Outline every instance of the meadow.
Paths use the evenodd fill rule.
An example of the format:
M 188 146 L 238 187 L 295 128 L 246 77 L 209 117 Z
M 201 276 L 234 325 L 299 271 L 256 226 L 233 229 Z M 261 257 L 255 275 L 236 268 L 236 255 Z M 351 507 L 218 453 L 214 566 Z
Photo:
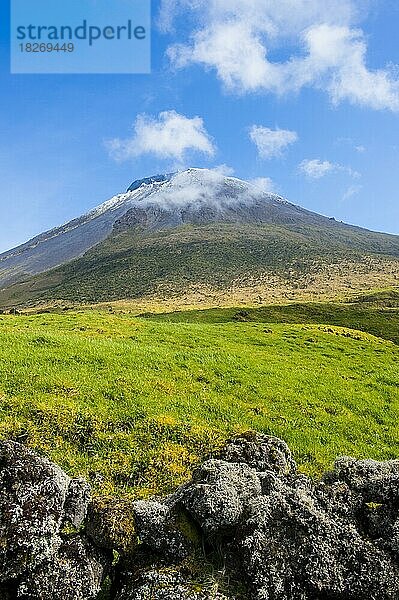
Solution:
M 0 315 L 0 437 L 22 441 L 57 462 L 71 475 L 87 477 L 97 494 L 141 497 L 168 492 L 190 476 L 192 469 L 206 456 L 217 451 L 228 437 L 250 429 L 285 438 L 302 470 L 316 477 L 331 466 L 337 454 L 384 459 L 399 457 L 399 370 L 398 321 L 396 309 L 372 306 L 372 300 L 334 310 L 318 305 L 318 318 L 310 304 L 294 307 L 264 307 L 257 309 L 229 309 L 143 316 L 95 309 L 42 314 Z M 363 331 L 355 330 L 356 322 Z

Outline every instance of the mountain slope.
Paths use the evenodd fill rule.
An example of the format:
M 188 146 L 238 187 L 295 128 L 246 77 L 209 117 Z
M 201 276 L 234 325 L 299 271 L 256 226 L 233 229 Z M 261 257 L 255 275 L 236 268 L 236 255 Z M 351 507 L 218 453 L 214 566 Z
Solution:
M 41 234 L 17 248 L 8 251 L 0 255 L 0 289 L 29 275 L 40 273 L 69 261 L 82 255 L 89 249 L 104 239 L 110 234 L 115 223 L 130 207 L 132 202 L 139 201 L 159 188 L 166 176 L 160 176 L 135 182 L 125 194 L 119 194 L 88 213 L 62 226 Z
M 285 294 L 298 290 L 315 293 L 339 291 L 355 287 L 361 289 L 395 284 L 399 275 L 399 236 L 376 233 L 341 223 L 298 207 L 275 195 L 265 193 L 248 183 L 207 170 L 190 169 L 186 172 L 150 178 L 133 183 L 125 194 L 119 195 L 90 213 L 15 250 L 0 256 L 0 285 L 7 288 L 0 292 L 0 305 L 4 306 L 58 299 L 81 302 L 94 302 L 131 298 L 180 296 L 189 293 L 216 296 L 234 294 L 237 289 L 252 295 L 263 296 L 272 290 Z M 37 274 L 9 287 L 14 277 L 22 279 L 23 273 Z M 61 265 L 51 270 L 55 260 Z

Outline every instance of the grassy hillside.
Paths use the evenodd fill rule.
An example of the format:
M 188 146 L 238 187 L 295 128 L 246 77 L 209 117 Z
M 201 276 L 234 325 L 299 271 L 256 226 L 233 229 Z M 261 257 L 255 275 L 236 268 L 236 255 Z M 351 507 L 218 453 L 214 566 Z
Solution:
M 161 299 L 189 293 L 206 294 L 219 299 L 225 293 L 229 299 L 244 289 L 247 301 L 260 296 L 264 299 L 281 298 L 288 294 L 333 294 L 354 289 L 367 289 L 395 285 L 399 277 L 399 238 L 337 225 L 325 228 L 314 225 L 289 226 L 218 223 L 204 226 L 187 226 L 145 234 L 141 231 L 129 229 L 117 232 L 77 260 L 0 292 L 0 307 L 18 306 L 57 300 L 91 303 L 129 298 L 155 297 Z
M 188 477 L 192 467 L 233 433 L 253 429 L 286 438 L 303 470 L 317 475 L 329 466 L 336 455 L 347 454 L 385 459 L 399 456 L 399 374 L 398 370 L 399 348 L 391 341 L 332 325 L 275 323 L 268 317 L 276 308 L 265 309 L 265 313 L 252 314 L 253 321 L 206 318 L 199 322 L 167 322 L 95 311 L 77 313 L 0 316 L 0 435 L 21 440 L 52 458 L 70 473 L 87 477 L 99 493 L 142 496 L 169 490 Z
M 399 292 L 392 291 L 375 294 L 360 297 L 349 303 L 326 302 L 311 303 L 296 303 L 284 305 L 273 305 L 258 307 L 232 308 L 216 308 L 201 310 L 184 310 L 165 313 L 149 313 L 142 315 L 154 321 L 177 323 L 213 323 L 246 322 L 280 323 L 295 324 L 303 323 L 314 324 L 328 324 L 363 331 L 393 342 L 399 345 Z

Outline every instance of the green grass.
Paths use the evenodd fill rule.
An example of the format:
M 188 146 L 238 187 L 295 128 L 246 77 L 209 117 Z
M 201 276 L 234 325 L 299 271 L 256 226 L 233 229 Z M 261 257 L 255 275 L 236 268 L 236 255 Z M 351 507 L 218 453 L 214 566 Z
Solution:
M 215 308 L 204 310 L 193 310 L 154 314 L 148 312 L 144 317 L 161 322 L 209 323 L 248 322 L 304 324 L 328 324 L 363 331 L 393 342 L 399 345 L 399 294 L 394 292 L 387 292 L 383 294 L 372 294 L 368 296 L 363 296 L 351 303 L 296 303 L 285 305 L 273 305 L 256 308 Z
M 399 414 L 399 349 L 394 343 L 362 333 L 329 325 L 276 323 L 230 321 L 220 322 L 209 315 L 200 322 L 162 322 L 130 316 L 93 311 L 77 313 L 0 316 L 0 436 L 23 441 L 53 459 L 71 474 L 87 477 L 98 493 L 141 496 L 167 492 L 189 477 L 192 468 L 211 451 L 215 450 L 232 434 L 251 429 L 283 437 L 293 449 L 296 459 L 306 473 L 317 475 L 330 466 L 336 456 L 344 454 L 385 459 L 399 456 L 399 436 L 397 426 Z

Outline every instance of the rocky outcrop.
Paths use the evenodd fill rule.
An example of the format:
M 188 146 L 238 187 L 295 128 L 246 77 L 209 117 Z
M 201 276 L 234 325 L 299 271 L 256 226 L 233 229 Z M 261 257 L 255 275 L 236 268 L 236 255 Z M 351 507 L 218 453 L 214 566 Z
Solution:
M 211 600 L 229 600 L 224 595 L 217 592 L 211 594 L 206 591 L 201 591 L 200 586 L 188 577 L 181 574 L 178 569 L 164 568 L 159 568 L 142 572 L 140 576 L 126 583 L 117 595 L 116 600 L 147 600 L 151 599 L 164 600 Z
M 70 598 L 75 600 L 83 600 L 91 598 L 96 598 L 101 588 L 105 574 L 109 568 L 110 560 L 88 540 L 83 536 L 71 535 L 65 536 L 57 551 L 50 557 L 33 570 L 29 570 L 20 580 L 17 590 L 17 597 L 28 600 L 50 600 Z
M 194 472 L 191 480 L 168 497 L 131 502 L 101 498 L 90 500 L 88 486 L 83 481 L 71 479 L 56 466 L 14 441 L 0 444 L 0 598 L 6 600 L 29 599 L 50 600 L 59 597 L 74 600 L 110 599 L 115 600 L 358 600 L 397 600 L 399 596 L 399 461 L 378 462 L 343 457 L 337 460 L 333 470 L 316 483 L 299 472 L 287 445 L 277 438 L 251 433 L 234 438 L 220 454 L 209 459 Z
M 0 444 L 0 584 L 3 588 L 3 595 L 7 600 L 12 598 L 52 600 L 58 597 L 83 600 L 96 597 L 110 563 L 110 557 L 100 551 L 82 534 L 74 533 L 83 525 L 90 497 L 90 488 L 83 480 L 71 479 L 58 467 L 18 443 L 10 441 Z

